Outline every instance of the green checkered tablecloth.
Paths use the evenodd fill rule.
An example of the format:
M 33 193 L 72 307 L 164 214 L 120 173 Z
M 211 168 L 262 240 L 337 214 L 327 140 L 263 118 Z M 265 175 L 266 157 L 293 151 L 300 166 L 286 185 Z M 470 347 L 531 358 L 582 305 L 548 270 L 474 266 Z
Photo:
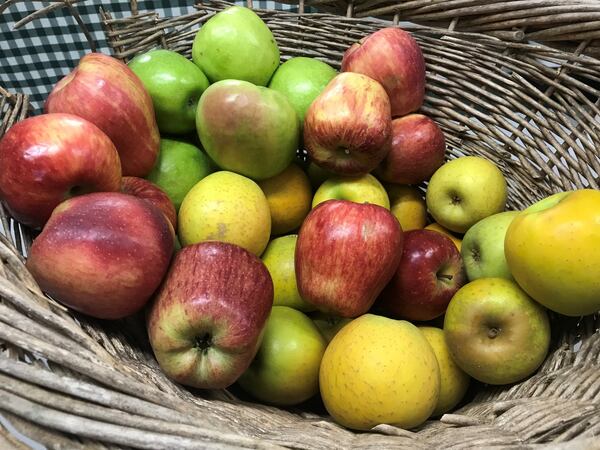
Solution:
M 78 60 L 86 53 L 90 51 L 86 40 L 75 20 L 66 8 L 57 8 L 44 17 L 38 18 L 14 31 L 14 24 L 36 10 L 55 2 L 43 1 L 23 1 L 12 4 L 0 16 L 0 85 L 11 92 L 23 92 L 31 95 L 31 99 L 35 112 L 40 112 L 45 98 L 54 84 L 77 65 Z M 110 53 L 105 40 L 98 11 L 101 5 L 116 17 L 130 14 L 129 1 L 121 0 L 108 2 L 100 0 L 83 0 L 74 4 L 83 20 L 88 26 L 100 52 Z M 154 10 L 164 17 L 178 16 L 193 11 L 194 0 L 165 0 L 163 1 L 138 1 L 138 11 Z M 297 7 L 277 3 L 270 1 L 254 1 L 255 7 L 274 9 L 297 10 Z M 242 0 L 235 3 L 246 4 Z

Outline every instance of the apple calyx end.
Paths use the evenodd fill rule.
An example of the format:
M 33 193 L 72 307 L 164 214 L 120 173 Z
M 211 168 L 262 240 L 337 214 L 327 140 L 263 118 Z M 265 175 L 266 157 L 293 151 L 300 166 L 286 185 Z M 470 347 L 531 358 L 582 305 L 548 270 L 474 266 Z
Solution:
M 212 347 L 213 344 L 212 339 L 212 335 L 208 332 L 206 332 L 202 335 L 200 335 L 195 338 L 194 342 L 194 346 L 198 351 L 202 353 L 206 353 L 208 349 Z
M 500 334 L 501 330 L 502 329 L 495 327 L 493 327 L 488 330 L 488 334 L 487 334 L 490 339 L 494 339 L 495 338 Z

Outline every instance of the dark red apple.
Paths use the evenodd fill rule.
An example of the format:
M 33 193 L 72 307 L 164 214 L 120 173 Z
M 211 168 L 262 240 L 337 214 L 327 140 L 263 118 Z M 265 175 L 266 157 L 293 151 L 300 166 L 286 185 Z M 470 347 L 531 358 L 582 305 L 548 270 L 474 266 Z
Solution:
M 121 184 L 121 192 L 139 197 L 153 205 L 162 211 L 173 227 L 173 231 L 177 229 L 177 214 L 174 205 L 166 193 L 157 185 L 145 179 L 137 177 L 123 177 Z
M 151 345 L 161 368 L 169 377 L 180 383 L 194 387 L 212 389 L 224 388 L 234 383 L 249 366 L 258 349 L 264 327 L 273 303 L 273 284 L 268 271 L 259 258 L 237 245 L 214 241 L 207 241 L 185 247 L 177 253 L 163 285 L 158 293 L 148 318 L 148 332 Z
M 420 47 L 413 37 L 407 32 L 399 28 L 382 28 L 352 45 L 344 54 L 341 68 L 342 72 L 354 72 L 363 74 L 381 83 L 385 89 L 389 97 L 391 105 L 391 112 L 393 117 L 403 116 L 419 109 L 423 103 L 425 92 L 425 61 Z
M 421 114 L 412 114 L 392 120 L 392 143 L 391 148 L 377 170 L 377 175 L 384 181 L 401 184 L 417 184 L 430 179 L 434 172 L 444 163 L 445 155 L 445 138 L 443 132 L 433 120 Z
M 401 260 L 391 280 L 382 293 L 377 305 L 392 317 L 396 318 L 419 321 L 427 321 L 438 317 L 444 313 L 452 297 L 467 281 L 460 253 L 450 238 L 435 231 L 421 229 L 408 231 L 404 235 L 404 246 Z
M 389 281 L 397 268 L 402 252 L 403 234 L 398 221 L 388 210 L 380 206 L 366 203 L 361 204 L 343 200 L 329 200 L 320 204 L 311 211 L 303 223 L 299 232 L 295 254 L 295 264 L 297 285 L 302 298 L 324 312 L 343 317 L 352 318 L 367 312 L 381 291 Z
M 304 124 L 304 143 L 311 160 L 317 165 L 336 174 L 345 175 L 358 175 L 365 174 L 375 169 L 389 151 L 391 143 L 391 127 L 390 104 L 387 94 L 380 84 L 366 76 L 354 73 L 344 73 L 336 76 L 312 103 L 307 111 Z
M 74 114 L 92 122 L 105 132 L 114 143 L 120 156 L 123 175 L 129 175 L 143 177 L 151 171 L 158 155 L 160 138 L 151 98 L 141 81 L 127 65 L 115 58 L 99 53 L 90 53 L 83 57 L 76 68 L 57 83 L 46 100 L 45 111 L 49 113 L 61 112 Z
M 36 228 L 43 226 L 50 216 L 54 208 L 66 198 L 81 193 L 97 191 L 118 191 L 120 187 L 121 171 L 119 156 L 111 140 L 95 125 L 79 117 L 67 114 L 46 114 L 29 118 L 19 122 L 10 128 L 0 143 L 0 194 L 14 218 L 23 224 Z
M 104 319 L 116 319 L 125 317 L 141 309 L 157 288 L 166 272 L 173 252 L 173 240 L 169 224 L 162 212 L 145 201 L 130 195 L 116 192 L 87 194 L 69 199 L 57 206 L 40 234 L 33 242 L 26 265 L 42 289 L 55 299 L 76 310 L 91 316 Z

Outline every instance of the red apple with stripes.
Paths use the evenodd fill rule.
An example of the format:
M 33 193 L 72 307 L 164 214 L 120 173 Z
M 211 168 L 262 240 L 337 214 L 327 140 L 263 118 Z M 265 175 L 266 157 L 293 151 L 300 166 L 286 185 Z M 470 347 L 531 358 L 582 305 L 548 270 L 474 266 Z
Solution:
M 57 205 L 67 198 L 84 193 L 98 191 L 118 191 L 120 187 L 121 169 L 119 158 L 116 148 L 106 134 L 92 123 L 79 117 L 68 114 L 44 114 L 20 121 L 11 127 L 0 142 L 0 195 L 12 216 L 21 223 L 34 228 L 38 228 L 44 225 Z
M 391 143 L 391 133 L 392 129 L 389 99 L 383 87 L 377 82 L 366 76 L 354 73 L 343 73 L 336 76 L 313 102 L 307 111 L 304 124 L 304 143 L 311 159 L 317 165 L 338 175 L 363 175 L 375 169 L 389 151 Z
M 165 192 L 157 185 L 145 179 L 137 177 L 123 177 L 121 184 L 121 192 L 135 196 L 148 202 L 158 208 L 165 216 L 173 227 L 173 231 L 177 229 L 177 214 L 174 206 L 171 200 Z
M 420 47 L 411 34 L 399 28 L 388 27 L 375 32 L 351 46 L 344 54 L 341 68 L 342 72 L 354 72 L 364 74 L 381 83 L 385 89 L 390 99 L 392 116 L 399 117 L 417 111 L 423 104 L 425 93 L 425 80 L 426 72 L 425 61 Z
M 83 57 L 76 68 L 57 83 L 46 100 L 45 111 L 49 113 L 70 113 L 86 119 L 95 124 L 108 135 L 115 145 L 120 156 L 123 175 L 143 177 L 148 174 L 153 167 L 159 151 L 159 132 L 155 118 L 152 100 L 141 81 L 127 65 L 115 58 L 99 53 L 90 53 Z
M 273 283 L 268 270 L 259 258 L 237 245 L 215 241 L 207 241 L 185 247 L 177 253 L 165 281 L 157 294 L 148 317 L 148 333 L 150 342 L 161 369 L 172 379 L 180 383 L 198 388 L 213 389 L 226 388 L 235 382 L 249 366 L 260 346 L 263 331 L 273 303 Z
M 101 319 L 119 319 L 134 313 L 142 308 L 159 286 L 168 268 L 174 245 L 169 223 L 159 209 L 136 197 L 118 192 L 99 192 L 74 197 L 57 206 L 40 234 L 33 242 L 26 265 L 29 270 L 42 289 L 56 300 L 82 313 Z

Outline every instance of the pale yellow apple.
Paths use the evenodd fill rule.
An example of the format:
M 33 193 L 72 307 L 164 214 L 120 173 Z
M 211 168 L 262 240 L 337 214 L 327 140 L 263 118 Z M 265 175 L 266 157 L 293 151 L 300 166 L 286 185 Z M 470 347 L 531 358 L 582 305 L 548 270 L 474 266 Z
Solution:
M 424 327 L 418 327 L 432 347 L 437 359 L 440 370 L 441 380 L 439 400 L 432 416 L 437 417 L 451 410 L 461 401 L 468 389 L 470 382 L 470 378 L 454 361 L 451 356 L 444 338 L 444 333 L 442 329 L 434 327 Z
M 368 430 L 379 424 L 388 424 L 408 429 L 413 428 L 423 423 L 430 416 L 437 404 L 440 390 L 440 373 L 435 354 L 423 334 L 410 322 L 386 318 L 371 314 L 365 314 L 346 325 L 333 337 L 324 354 L 320 370 L 320 392 L 326 408 L 336 422 L 351 429 Z
M 537 203 L 526 209 L 513 220 L 506 233 L 504 250 L 508 265 L 513 276 L 519 285 L 535 300 L 553 311 L 570 316 L 575 316 L 591 314 L 600 310 L 600 191 L 589 189 L 556 194 Z
M 450 231 L 438 224 L 439 223 L 433 223 L 428 225 L 423 228 L 429 230 L 438 232 L 447 236 L 452 240 L 459 251 L 461 251 L 462 244 L 462 240 Z
M 390 203 L 388 195 L 382 184 L 372 174 L 367 174 L 362 176 L 350 177 L 346 177 L 338 176 L 327 179 L 317 190 L 313 198 L 312 205 L 313 208 L 319 204 L 327 200 L 334 199 L 351 201 L 359 203 L 369 203 L 381 206 L 390 210 Z
M 389 197 L 390 203 L 390 210 L 400 223 L 403 231 L 407 231 L 417 229 L 421 229 L 425 227 L 427 220 L 427 214 L 426 205 L 422 193 L 418 188 L 411 186 L 395 184 L 386 184 L 385 187 Z
M 317 308 L 302 299 L 298 291 L 295 272 L 295 251 L 297 239 L 297 235 L 293 234 L 276 238 L 270 241 L 261 257 L 271 276 L 273 282 L 274 292 L 273 304 L 277 306 L 287 306 L 304 312 L 313 311 Z
M 453 232 L 464 233 L 473 225 L 482 219 L 493 214 L 504 211 L 507 198 L 507 183 L 502 173 L 494 163 L 482 157 L 474 156 L 463 156 L 450 161 L 441 166 L 432 176 L 429 182 L 426 193 L 426 203 L 429 211 L 436 222 Z
M 271 229 L 271 216 L 268 202 L 263 192 L 255 182 L 241 175 L 227 171 L 219 171 L 207 176 L 198 182 L 186 195 L 179 210 L 178 223 L 179 238 L 183 246 L 203 241 L 214 240 L 236 244 L 260 257 L 269 240 Z

